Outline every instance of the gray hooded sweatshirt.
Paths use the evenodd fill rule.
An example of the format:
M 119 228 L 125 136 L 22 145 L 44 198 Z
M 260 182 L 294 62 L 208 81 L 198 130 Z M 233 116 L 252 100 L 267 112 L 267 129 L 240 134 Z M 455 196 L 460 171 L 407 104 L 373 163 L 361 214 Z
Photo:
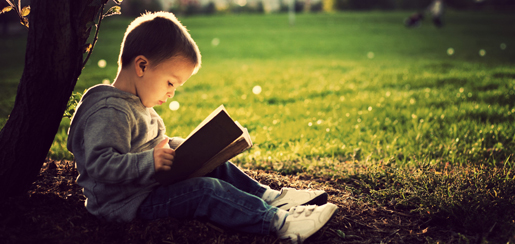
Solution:
M 153 108 L 146 108 L 137 96 L 120 90 L 109 85 L 98 85 L 91 88 L 84 94 L 72 119 L 68 135 L 67 148 L 74 154 L 79 175 L 76 182 L 82 187 L 86 198 L 85 206 L 90 213 L 106 220 L 122 222 L 129 221 L 135 218 L 137 210 L 142 202 L 159 183 L 154 179 L 154 169 L 153 148 L 166 137 L 164 124 L 162 120 Z M 170 138 L 170 148 L 176 148 L 183 140 L 179 138 Z

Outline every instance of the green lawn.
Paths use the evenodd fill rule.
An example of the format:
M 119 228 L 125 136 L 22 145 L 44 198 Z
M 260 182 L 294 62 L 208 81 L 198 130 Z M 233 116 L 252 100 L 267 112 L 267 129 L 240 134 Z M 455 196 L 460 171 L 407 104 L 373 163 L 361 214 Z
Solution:
M 220 104 L 224 104 L 233 118 L 248 128 L 255 146 L 233 160 L 244 167 L 268 169 L 283 173 L 307 173 L 341 182 L 367 203 L 414 211 L 428 219 L 437 220 L 466 235 L 482 234 L 484 240 L 503 241 L 515 233 L 515 75 L 515 24 L 515 16 L 476 12 L 464 13 L 448 11 L 443 29 L 437 29 L 427 19 L 420 28 L 408 29 L 403 26 L 403 20 L 410 12 L 348 12 L 329 14 L 298 14 L 295 26 L 289 26 L 287 15 L 240 15 L 180 17 L 198 44 L 203 56 L 203 67 L 171 99 L 180 103 L 178 111 L 171 111 L 166 104 L 156 109 L 167 125 L 167 135 L 186 137 L 199 122 Z M 95 50 L 77 84 L 76 91 L 81 92 L 105 79 L 113 80 L 117 70 L 116 62 L 123 33 L 130 20 L 119 17 L 109 17 L 103 24 Z M 4 123 L 13 103 L 17 84 L 23 68 L 23 36 L 0 38 L 0 85 L 0 126 Z M 68 118 L 64 120 L 48 156 L 56 159 L 73 158 L 65 149 Z M 99 69 L 97 62 L 101 59 L 106 60 L 108 66 Z M 256 85 L 262 89 L 259 94 L 252 93 Z

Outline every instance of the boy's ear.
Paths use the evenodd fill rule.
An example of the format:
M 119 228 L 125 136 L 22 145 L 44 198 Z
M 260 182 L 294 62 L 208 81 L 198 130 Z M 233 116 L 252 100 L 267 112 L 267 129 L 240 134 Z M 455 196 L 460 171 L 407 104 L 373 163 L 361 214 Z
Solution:
M 139 56 L 137 56 L 134 61 L 134 66 L 136 70 L 136 73 L 138 77 L 143 77 L 145 71 L 147 70 L 149 63 L 148 59 L 141 55 Z

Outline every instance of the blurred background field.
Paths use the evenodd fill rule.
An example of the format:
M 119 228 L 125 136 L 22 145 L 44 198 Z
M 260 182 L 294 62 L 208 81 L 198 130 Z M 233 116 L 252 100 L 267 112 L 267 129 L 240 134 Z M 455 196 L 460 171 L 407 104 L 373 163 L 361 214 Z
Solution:
M 513 154 L 514 146 L 515 56 L 515 29 L 512 16 L 489 13 L 449 12 L 446 17 L 447 25 L 439 30 L 427 21 L 417 28 L 409 29 L 403 26 L 403 20 L 410 12 L 384 12 L 375 11 L 308 14 L 297 14 L 295 25 L 291 26 L 286 14 L 264 15 L 225 15 L 184 17 L 179 19 L 185 24 L 200 47 L 203 57 L 203 67 L 164 105 L 155 108 L 165 120 L 169 136 L 186 137 L 195 126 L 217 106 L 224 104 L 234 118 L 249 129 L 255 143 L 253 148 L 236 159 L 243 164 L 289 172 L 305 170 L 312 167 L 311 158 L 318 162 L 327 160 L 335 164 L 355 159 L 380 160 L 396 158 L 403 162 L 420 161 L 433 163 L 448 162 L 459 164 L 482 163 L 492 165 L 502 163 Z M 116 75 L 119 46 L 129 18 L 115 16 L 104 20 L 98 43 L 76 86 L 76 91 L 81 93 L 90 86 L 104 82 L 112 82 Z M 1 80 L 2 84 L 1 119 L 5 121 L 13 103 L 17 84 L 23 68 L 24 35 L 16 35 L 1 39 L 2 57 Z M 73 159 L 65 147 L 69 119 L 65 118 L 49 154 L 54 159 Z M 180 106 L 177 110 L 170 110 L 168 104 L 173 101 Z M 500 152 L 494 157 L 485 157 L 491 150 Z
M 515 230 L 512 220 L 515 203 L 515 123 L 515 18 L 513 14 L 485 11 L 446 11 L 444 28 L 434 27 L 428 17 L 418 28 L 405 28 L 404 21 L 413 11 L 330 12 L 303 13 L 295 15 L 295 25 L 290 25 L 288 13 L 262 14 L 251 13 L 245 14 L 184 15 L 179 17 L 199 46 L 203 56 L 202 68 L 165 104 L 155 108 L 165 121 L 168 136 L 186 137 L 215 107 L 224 104 L 233 118 L 248 128 L 254 142 L 253 147 L 233 160 L 242 167 L 272 170 L 283 174 L 303 173 L 349 183 L 349 188 L 357 194 L 366 194 L 369 203 L 397 206 L 455 223 L 467 231 L 486 231 L 498 222 L 507 236 Z M 104 19 L 99 36 L 99 41 L 74 90 L 80 92 L 93 85 L 113 81 L 116 75 L 119 46 L 131 17 L 115 16 Z M 17 84 L 23 72 L 24 33 L 0 37 L 0 126 L 4 124 L 13 105 Z M 74 158 L 66 149 L 66 133 L 70 119 L 64 118 L 48 157 L 57 160 Z
M 405 161 L 451 162 L 455 164 L 475 163 L 481 160 L 488 164 L 500 163 L 512 154 L 515 130 L 513 126 L 515 93 L 514 46 L 514 26 L 502 23 L 513 23 L 514 18 L 506 15 L 471 13 L 450 13 L 446 16 L 447 26 L 439 30 L 428 22 L 415 29 L 407 29 L 401 24 L 407 12 L 346 13 L 297 15 L 295 26 L 290 26 L 285 15 L 252 15 L 198 16 L 181 18 L 200 47 L 203 55 L 203 68 L 185 84 L 167 104 L 156 108 L 166 122 L 169 136 L 186 137 L 193 128 L 219 104 L 225 104 L 232 116 L 249 129 L 255 143 L 252 149 L 238 158 L 242 162 L 264 167 L 286 170 L 304 170 L 308 166 L 297 161 L 315 158 L 329 158 L 338 162 L 351 160 L 352 158 L 381 160 L 395 157 Z M 76 91 L 83 92 L 88 86 L 115 79 L 119 46 L 129 19 L 113 17 L 106 20 L 100 34 L 98 44 L 76 87 Z M 72 158 L 65 150 L 67 118 L 48 156 L 55 158 Z M 502 158 L 484 158 L 485 150 L 501 150 Z M 20 75 L 12 70 L 22 68 L 18 65 L 9 70 L 11 89 Z M 167 105 L 174 100 L 181 106 L 173 112 Z M 105 60 L 105 68 L 98 65 L 99 60 Z M 296 162 L 284 167 L 282 162 Z

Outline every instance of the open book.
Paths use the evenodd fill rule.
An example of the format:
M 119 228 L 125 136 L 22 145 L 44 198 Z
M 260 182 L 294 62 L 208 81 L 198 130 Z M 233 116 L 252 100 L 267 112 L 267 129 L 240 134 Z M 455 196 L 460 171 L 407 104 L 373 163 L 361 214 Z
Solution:
M 242 127 L 238 122 L 232 120 L 223 104 L 216 109 L 195 128 L 185 140 L 175 150 L 175 158 L 167 177 L 167 181 L 161 183 L 169 184 L 189 178 L 203 176 L 209 173 L 221 164 L 225 162 L 249 148 L 253 145 L 247 129 Z

